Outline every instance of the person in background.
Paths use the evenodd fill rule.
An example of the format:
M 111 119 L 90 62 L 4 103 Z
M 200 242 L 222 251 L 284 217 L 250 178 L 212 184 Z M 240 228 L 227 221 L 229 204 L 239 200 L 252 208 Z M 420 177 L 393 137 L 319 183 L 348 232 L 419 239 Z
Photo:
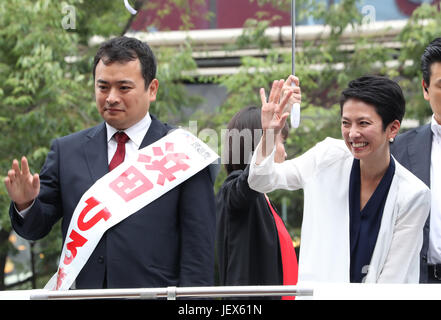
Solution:
M 432 195 L 430 215 L 425 224 L 424 231 L 424 239 L 421 252 L 420 283 L 441 283 L 441 196 L 441 142 L 441 38 L 436 38 L 426 47 L 421 59 L 421 67 L 423 76 L 422 83 L 423 98 L 428 101 L 432 110 L 431 122 L 419 127 L 398 135 L 391 145 L 391 151 L 394 157 L 404 166 L 424 182 L 431 189 Z
M 222 185 L 216 197 L 217 217 L 217 228 L 216 243 L 220 281 L 220 285 L 293 285 L 297 284 L 297 261 L 292 240 L 274 205 L 266 194 L 252 190 L 248 185 L 249 163 L 250 155 L 262 133 L 262 129 L 260 117 L 261 112 L 259 108 L 253 107 L 248 107 L 237 112 L 229 123 L 225 143 L 227 147 L 224 162 L 228 176 Z M 289 130 L 287 123 L 277 136 L 276 141 L 275 162 L 283 162 L 286 157 L 284 145 Z M 293 89 L 289 86 L 284 89 L 295 91 L 290 101 L 291 105 L 296 102 L 300 102 L 300 91 L 297 78 L 290 76 L 287 85 L 292 81 L 296 82 L 297 87 Z M 293 298 L 286 296 L 282 299 Z
M 26 157 L 21 158 L 21 168 L 17 160 L 13 160 L 12 167 L 4 181 L 11 200 L 10 217 L 14 230 L 25 239 L 36 240 L 46 236 L 57 221 L 62 218 L 61 230 L 64 242 L 74 210 L 83 195 L 95 182 L 124 161 L 137 156 L 137 150 L 143 148 L 164 137 L 172 128 L 149 113 L 150 103 L 155 102 L 160 82 L 156 78 L 156 61 L 153 53 L 148 45 L 134 38 L 118 37 L 105 42 L 100 47 L 94 59 L 93 72 L 97 108 L 104 121 L 96 126 L 67 136 L 55 139 L 40 174 L 31 174 Z M 75 281 L 75 289 L 185 286 L 208 286 L 214 284 L 215 209 L 213 183 L 209 170 L 205 168 L 185 181 L 106 231 L 91 254 Z
M 299 259 L 299 283 L 320 282 L 417 283 L 419 276 L 419 254 L 422 243 L 422 229 L 430 209 L 430 190 L 417 178 L 394 159 L 390 153 L 390 141 L 397 135 L 405 110 L 405 103 L 401 88 L 394 81 L 378 76 L 364 76 L 350 82 L 341 95 L 341 131 L 343 139 L 326 138 L 301 156 L 279 163 L 275 161 L 277 135 L 282 129 L 289 114 L 285 112 L 280 98 L 284 80 L 274 81 L 268 100 L 262 87 L 261 91 L 263 135 L 250 163 L 248 182 L 251 188 L 259 192 L 266 193 L 277 189 L 304 190 L 304 208 Z

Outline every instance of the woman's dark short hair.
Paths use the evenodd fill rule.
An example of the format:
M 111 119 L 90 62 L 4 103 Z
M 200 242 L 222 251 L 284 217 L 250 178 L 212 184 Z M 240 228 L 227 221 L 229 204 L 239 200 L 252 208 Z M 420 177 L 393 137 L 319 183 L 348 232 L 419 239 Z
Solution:
M 115 62 L 127 62 L 139 59 L 141 66 L 141 72 L 145 82 L 145 89 L 147 90 L 151 81 L 156 77 L 156 67 L 157 69 L 156 59 L 153 52 L 146 42 L 145 43 L 137 39 L 124 36 L 113 38 L 103 43 L 98 50 L 94 58 L 93 67 L 93 76 L 95 80 L 96 67 L 101 59 L 105 65 Z
M 340 102 L 341 114 L 343 110 L 343 106 L 348 100 L 352 99 L 359 100 L 374 107 L 377 113 L 381 117 L 383 124 L 383 130 L 385 130 L 388 125 L 395 120 L 402 121 L 405 111 L 405 100 L 400 86 L 395 82 L 385 77 L 377 76 L 364 76 L 357 79 L 350 81 L 347 88 L 341 94 Z
M 261 111 L 258 107 L 246 107 L 235 114 L 229 122 L 227 126 L 227 133 L 225 137 L 226 149 L 224 156 L 224 165 L 228 174 L 236 170 L 244 170 L 248 164 L 251 157 L 250 152 L 253 152 L 260 140 L 262 134 L 261 115 Z M 287 122 L 282 130 L 282 135 L 285 139 L 288 137 L 289 131 L 288 123 Z

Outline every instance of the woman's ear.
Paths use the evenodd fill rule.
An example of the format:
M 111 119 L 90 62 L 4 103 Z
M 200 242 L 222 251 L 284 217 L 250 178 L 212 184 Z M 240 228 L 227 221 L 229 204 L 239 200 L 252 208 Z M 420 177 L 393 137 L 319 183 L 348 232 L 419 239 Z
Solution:
M 399 132 L 401 125 L 400 121 L 397 120 L 397 119 L 393 121 L 393 122 L 388 125 L 389 130 L 389 134 L 388 139 L 394 139 Z

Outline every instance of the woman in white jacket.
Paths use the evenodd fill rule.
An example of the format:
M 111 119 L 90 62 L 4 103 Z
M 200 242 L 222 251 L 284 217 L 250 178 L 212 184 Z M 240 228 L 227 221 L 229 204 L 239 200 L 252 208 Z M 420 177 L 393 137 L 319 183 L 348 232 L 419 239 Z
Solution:
M 264 193 L 279 189 L 297 190 L 304 189 L 304 208 L 299 259 L 299 282 L 350 282 L 389 283 L 419 283 L 419 255 L 422 245 L 423 227 L 430 209 L 430 191 L 423 183 L 394 159 L 390 153 L 389 144 L 398 133 L 405 110 L 405 103 L 401 89 L 395 82 L 384 77 L 366 76 L 350 82 L 348 88 L 343 91 L 341 97 L 341 129 L 343 140 L 327 138 L 300 156 L 279 164 L 274 162 L 274 138 L 284 125 L 289 113 L 284 108 L 288 97 L 280 101 L 284 80 L 274 82 L 267 102 L 264 89 L 260 91 L 262 102 L 261 116 L 264 133 L 251 161 L 248 182 L 251 188 Z

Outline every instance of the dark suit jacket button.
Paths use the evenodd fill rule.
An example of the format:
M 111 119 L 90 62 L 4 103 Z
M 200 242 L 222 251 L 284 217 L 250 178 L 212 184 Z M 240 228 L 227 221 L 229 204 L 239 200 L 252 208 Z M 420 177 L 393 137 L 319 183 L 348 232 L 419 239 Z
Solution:
M 98 263 L 102 263 L 100 264 L 104 263 L 104 257 L 103 256 L 99 256 L 98 261 Z

